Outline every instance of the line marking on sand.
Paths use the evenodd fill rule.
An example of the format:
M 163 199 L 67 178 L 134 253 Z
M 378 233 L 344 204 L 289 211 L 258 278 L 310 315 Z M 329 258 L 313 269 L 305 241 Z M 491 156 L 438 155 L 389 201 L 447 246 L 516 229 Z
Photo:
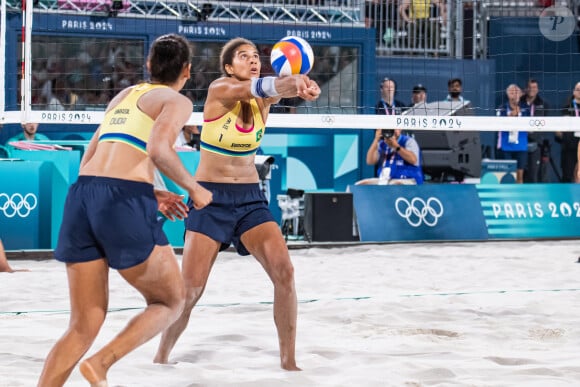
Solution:
M 448 292 L 426 293 L 404 294 L 400 294 L 394 297 L 401 297 L 405 298 L 439 296 L 439 297 L 454 296 L 479 295 L 486 294 L 505 294 L 526 293 L 567 292 L 573 292 L 580 291 L 580 288 L 564 288 L 560 289 L 521 289 L 499 290 L 466 291 Z M 36 310 L 14 311 L 0 311 L 0 315 L 16 315 L 39 314 L 69 314 L 71 309 L 55 309 L 53 310 Z M 197 307 L 214 307 L 218 308 L 238 306 L 257 305 L 272 305 L 273 301 L 261 301 L 257 302 L 244 303 L 240 302 L 203 304 L 198 304 Z M 354 296 L 352 297 L 338 297 L 329 300 L 338 301 L 357 301 L 378 298 L 371 296 Z M 118 308 L 112 308 L 108 309 L 108 313 L 136 310 L 142 310 L 146 307 L 120 307 Z M 302 304 L 324 301 L 324 299 L 312 299 L 297 300 Z

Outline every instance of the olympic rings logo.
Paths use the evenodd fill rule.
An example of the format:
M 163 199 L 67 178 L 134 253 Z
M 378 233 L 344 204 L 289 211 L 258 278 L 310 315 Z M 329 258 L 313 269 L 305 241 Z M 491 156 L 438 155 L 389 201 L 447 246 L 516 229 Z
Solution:
M 410 202 L 405 198 L 399 197 L 395 202 L 395 207 L 398 214 L 403 218 L 413 227 L 419 227 L 423 222 L 426 226 L 433 227 L 437 224 L 438 220 L 444 213 L 443 205 L 439 199 L 430 196 L 426 201 L 420 198 L 415 197 Z
M 335 117 L 331 115 L 325 115 L 321 117 L 321 122 L 326 124 L 330 126 L 332 126 L 333 125 L 335 121 Z
M 10 196 L 5 193 L 0 193 L 0 210 L 6 218 L 11 218 L 17 215 L 22 218 L 28 217 L 32 211 L 37 207 L 38 201 L 37 197 L 33 194 L 29 193 L 23 196 L 19 193 L 16 193 Z
M 531 119 L 529 122 L 529 126 L 532 127 L 544 127 L 546 124 L 545 120 L 535 119 Z

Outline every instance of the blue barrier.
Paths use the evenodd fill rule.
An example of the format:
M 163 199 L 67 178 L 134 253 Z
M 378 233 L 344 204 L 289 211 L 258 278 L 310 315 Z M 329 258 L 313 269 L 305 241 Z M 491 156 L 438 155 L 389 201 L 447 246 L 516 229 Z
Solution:
M 580 184 L 482 184 L 478 185 L 460 184 L 425 184 L 420 186 L 350 186 L 354 201 L 360 240 L 364 242 L 371 241 L 421 241 L 552 238 L 580 238 Z M 18 159 L 0 161 L 0 234 L 7 250 L 55 248 L 66 195 L 68 188 L 77 178 L 81 151 L 17 151 L 13 153 Z M 183 246 L 184 221 L 166 221 L 163 228 L 173 246 Z M 195 173 L 199 160 L 199 152 L 178 152 L 179 156 L 190 173 Z M 166 178 L 167 189 L 188 196 L 186 192 Z M 284 178 L 273 174 L 277 180 L 273 180 L 275 186 L 282 186 Z
M 66 151 L 34 151 L 12 150 L 14 159 L 0 162 L 0 235 L 7 250 L 33 249 L 54 249 L 57 243 L 64 205 L 69 186 L 75 182 L 78 176 L 80 164 L 80 150 Z M 165 222 L 163 228 L 173 246 L 183 246 L 184 221 Z M 199 160 L 199 152 L 177 152 L 190 174 L 195 173 Z M 164 179 L 168 190 L 185 195 L 187 200 L 187 192 L 168 179 Z
M 540 238 L 567 238 L 580 237 L 580 184 L 538 184 L 478 185 L 477 189 L 487 226 L 490 239 L 517 239 Z
M 174 247 L 182 247 L 184 244 L 184 232 L 185 230 L 184 221 L 180 220 L 171 221 L 167 220 L 163 225 L 163 229 L 170 243 Z M 193 175 L 195 172 L 199 163 L 200 152 L 177 152 L 182 162 L 188 171 Z M 165 176 L 162 176 L 168 190 L 175 193 L 184 195 L 184 201 L 188 200 L 188 193 L 179 186 Z
M 23 249 L 43 249 L 50 248 L 51 233 L 53 229 L 51 223 L 52 200 L 53 196 L 51 180 L 54 168 L 52 162 L 38 161 L 14 160 L 10 161 L 0 161 L 0 235 L 6 250 Z
M 387 185 L 387 186 L 369 185 L 349 186 L 350 190 L 353 194 L 354 204 L 359 232 L 360 241 L 404 241 L 437 240 L 486 240 L 488 236 L 482 210 L 475 186 L 471 185 L 429 184 L 406 186 Z
M 515 239 L 580 238 L 580 184 L 514 184 L 444 185 L 426 184 L 421 186 L 351 186 L 361 241 L 393 241 Z
M 31 161 L 46 162 L 49 166 L 45 173 L 46 185 L 42 188 L 51 195 L 49 196 L 43 195 L 38 197 L 42 202 L 49 201 L 50 204 L 48 214 L 50 222 L 42 227 L 46 230 L 44 234 L 48 235 L 48 244 L 44 243 L 34 248 L 49 248 L 54 249 L 57 243 L 65 201 L 69 186 L 77 180 L 80 166 L 80 150 L 66 151 L 38 151 L 12 150 L 13 157 Z M 27 178 L 23 176 L 20 178 Z

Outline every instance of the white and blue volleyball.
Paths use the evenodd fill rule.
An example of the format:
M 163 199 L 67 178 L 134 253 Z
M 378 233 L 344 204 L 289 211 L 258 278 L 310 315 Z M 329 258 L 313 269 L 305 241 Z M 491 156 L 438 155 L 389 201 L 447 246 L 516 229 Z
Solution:
M 280 76 L 288 75 L 307 74 L 311 71 L 314 61 L 313 51 L 309 43 L 302 38 L 294 36 L 287 36 L 275 44 L 272 49 L 270 59 L 273 70 Z

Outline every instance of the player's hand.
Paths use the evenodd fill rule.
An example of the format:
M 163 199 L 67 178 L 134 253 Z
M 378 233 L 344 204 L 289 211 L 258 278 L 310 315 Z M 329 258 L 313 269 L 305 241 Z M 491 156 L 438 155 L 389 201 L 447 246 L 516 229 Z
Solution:
M 310 101 L 314 100 L 318 98 L 320 94 L 320 89 L 317 83 L 309 78 L 308 76 L 304 75 L 293 75 L 296 83 L 297 97 Z
M 316 82 L 308 77 L 305 77 L 305 88 L 301 90 L 301 94 L 300 91 L 298 96 L 305 100 L 312 101 L 312 100 L 316 100 L 319 96 L 321 92 L 320 88 Z
M 155 195 L 158 202 L 158 209 L 164 216 L 173 221 L 177 218 L 177 219 L 181 220 L 187 217 L 188 209 L 187 205 L 183 201 L 184 196 L 176 194 L 172 192 L 161 190 L 154 190 Z
M 213 193 L 196 182 L 194 188 L 190 192 L 190 197 L 193 202 L 193 207 L 198 210 L 203 208 L 212 202 L 213 198 Z
M 395 149 L 399 146 L 397 139 L 396 140 L 395 136 L 391 136 L 393 137 L 384 138 L 386 139 L 384 140 L 390 148 Z

